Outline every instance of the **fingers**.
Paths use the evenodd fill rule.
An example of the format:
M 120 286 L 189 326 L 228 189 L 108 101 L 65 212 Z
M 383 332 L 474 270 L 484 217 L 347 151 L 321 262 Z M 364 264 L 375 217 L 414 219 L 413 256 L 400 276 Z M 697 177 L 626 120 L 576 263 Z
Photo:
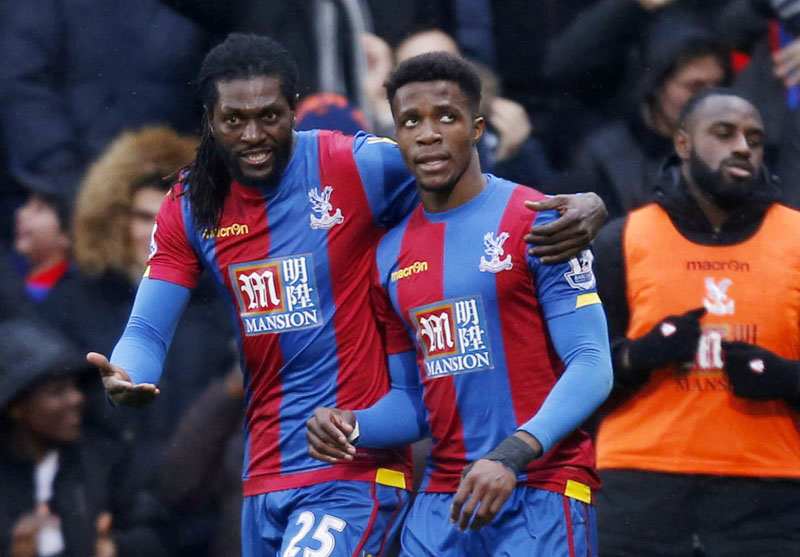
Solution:
M 341 460 L 353 460 L 353 455 L 337 446 L 323 441 L 318 437 L 316 433 L 309 429 L 306 430 L 308 451 L 311 457 L 326 462 L 335 463 Z M 351 450 L 355 452 L 354 446 L 348 445 L 346 450 Z
M 460 531 L 466 530 L 469 525 L 473 515 L 480 503 L 481 504 L 485 491 L 485 487 L 481 483 L 473 484 L 473 485 L 469 500 L 464 505 L 458 520 L 457 526 Z
M 468 474 L 462 478 L 451 506 L 451 515 L 450 517 L 451 523 L 457 523 L 461 514 L 463 506 L 472 489 L 473 477 Z
M 353 426 L 348 421 L 352 418 L 348 415 L 346 420 L 337 409 L 323 408 L 317 409 L 312 417 L 306 422 L 308 447 L 310 456 L 326 462 L 336 462 L 340 460 L 352 460 L 356 450 L 354 446 L 348 442 L 347 437 L 353 430 Z
M 528 209 L 535 211 L 558 210 L 566 206 L 566 195 L 556 195 L 535 202 L 533 201 L 525 201 L 524 204 Z
M 586 243 L 579 238 L 573 238 L 557 242 L 551 245 L 537 245 L 529 249 L 530 254 L 541 259 L 542 263 L 547 264 L 561 263 L 579 255 L 586 247 Z
M 111 364 L 110 363 L 106 356 L 95 352 L 89 352 L 86 356 L 87 361 L 91 364 L 97 367 L 104 376 L 112 374 Z

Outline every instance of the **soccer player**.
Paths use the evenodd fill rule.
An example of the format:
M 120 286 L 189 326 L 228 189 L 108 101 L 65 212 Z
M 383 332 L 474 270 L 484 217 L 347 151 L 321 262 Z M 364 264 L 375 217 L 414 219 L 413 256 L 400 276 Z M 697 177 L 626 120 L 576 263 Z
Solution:
M 165 200 L 155 223 L 149 265 L 139 288 L 129 322 L 110 360 L 94 352 L 87 357 L 100 368 L 106 390 L 114 403 L 145 404 L 158 395 L 157 383 L 173 329 L 202 268 L 207 270 L 215 280 L 235 322 L 246 391 L 246 426 L 244 471 L 243 550 L 246 556 L 379 554 L 402 520 L 407 503 L 408 467 L 405 450 L 365 450 L 350 462 L 333 465 L 309 458 L 303 433 L 307 417 L 320 405 L 357 409 L 370 406 L 390 389 L 385 357 L 369 297 L 369 278 L 375 247 L 385 228 L 398 223 L 417 203 L 416 190 L 394 142 L 360 133 L 354 137 L 322 131 L 293 132 L 298 82 L 296 64 L 280 45 L 261 36 L 234 34 L 206 56 L 198 80 L 205 111 L 202 140 L 196 158 Z M 576 246 L 575 232 L 554 238 L 557 249 Z M 594 204 L 596 199 L 578 195 L 572 202 Z
M 542 193 L 481 172 L 475 147 L 484 129 L 484 120 L 477 115 L 481 85 L 473 68 L 460 57 L 440 52 L 417 56 L 399 65 L 386 84 L 401 153 L 416 182 L 422 203 L 382 239 L 377 250 L 374 301 L 382 318 L 393 386 L 376 405 L 361 411 L 319 408 L 308 422 L 309 454 L 328 462 L 350 462 L 362 448 L 402 446 L 427 434 L 433 438 L 425 476 L 401 536 L 403 553 L 410 556 L 548 555 L 557 556 L 596 554 L 596 526 L 591 497 L 599 486 L 590 436 L 577 428 L 609 394 L 612 376 L 605 317 L 596 289 L 589 250 L 561 265 L 547 266 L 526 252 L 521 238 L 532 222 L 539 224 L 556 218 L 554 212 L 525 212 L 522 201 L 542 199 Z

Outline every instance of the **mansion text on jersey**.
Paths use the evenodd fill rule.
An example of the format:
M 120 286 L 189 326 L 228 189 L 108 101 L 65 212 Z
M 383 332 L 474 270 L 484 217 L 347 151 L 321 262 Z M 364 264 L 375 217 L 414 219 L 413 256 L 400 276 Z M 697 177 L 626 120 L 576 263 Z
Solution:
M 283 313 L 272 315 L 259 315 L 242 317 L 246 334 L 255 334 L 277 332 L 289 329 L 295 330 L 313 327 L 320 324 L 320 318 L 318 310 L 315 309 L 311 310 L 304 310 L 291 313 Z
M 429 378 L 433 378 L 463 372 L 489 368 L 492 367 L 489 351 L 483 351 L 443 357 L 425 361 L 426 375 Z

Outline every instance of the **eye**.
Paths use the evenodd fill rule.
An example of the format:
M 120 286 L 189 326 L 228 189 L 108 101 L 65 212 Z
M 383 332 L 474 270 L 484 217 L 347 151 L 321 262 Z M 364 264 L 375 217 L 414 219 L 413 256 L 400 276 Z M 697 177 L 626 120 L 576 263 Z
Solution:
M 264 113 L 263 118 L 263 119 L 268 122 L 272 122 L 278 119 L 278 115 L 275 111 L 271 111 Z
M 455 116 L 452 114 L 445 114 L 440 117 L 440 121 L 444 123 L 453 123 L 455 120 Z
M 748 145 L 751 147 L 761 147 L 763 144 L 763 138 L 759 137 L 751 137 L 747 139 Z
M 411 127 L 415 126 L 418 122 L 418 119 L 415 117 L 407 117 L 401 124 L 405 127 Z
M 721 139 L 728 139 L 732 137 L 732 133 L 730 130 L 724 129 L 719 129 L 714 132 L 715 136 Z
M 230 125 L 234 125 L 234 126 L 240 123 L 240 120 L 238 116 L 234 115 L 226 116 L 224 120 L 226 124 Z

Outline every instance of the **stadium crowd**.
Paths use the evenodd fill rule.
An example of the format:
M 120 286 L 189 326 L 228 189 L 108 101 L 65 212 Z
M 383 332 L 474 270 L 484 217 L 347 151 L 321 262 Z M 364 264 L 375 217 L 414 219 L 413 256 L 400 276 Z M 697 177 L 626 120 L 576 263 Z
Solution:
M 332 555 L 345 521 L 326 515 L 327 530 L 291 513 L 293 531 L 261 516 L 286 512 L 299 498 L 336 501 L 336 492 L 312 491 L 325 482 L 373 485 L 372 493 L 351 492 L 376 503 L 366 515 L 377 541 L 365 536 L 354 555 L 424 555 L 427 541 L 396 535 L 413 497 L 414 488 L 456 495 L 494 460 L 515 485 L 560 496 L 553 545 L 531 546 L 505 531 L 446 544 L 451 555 L 646 555 L 689 556 L 800 555 L 800 244 L 800 0 L 383 0 L 215 1 L 204 0 L 3 0 L 0 4 L 0 557 L 222 557 L 244 555 Z M 547 338 L 541 347 L 505 347 L 509 379 L 477 397 L 501 410 L 503 397 L 530 397 L 512 429 L 482 450 L 463 448 L 453 486 L 435 487 L 440 445 L 451 442 L 440 415 L 397 399 L 385 419 L 379 407 L 400 389 L 426 403 L 456 401 L 400 382 L 403 354 L 430 349 L 392 339 L 394 321 L 379 313 L 404 304 L 396 274 L 385 276 L 386 306 L 376 310 L 372 287 L 352 294 L 363 306 L 336 308 L 336 334 L 314 333 L 314 354 L 293 349 L 313 327 L 265 335 L 245 308 L 246 272 L 265 271 L 271 244 L 244 243 L 251 229 L 287 245 L 348 219 L 364 227 L 329 241 L 330 275 L 305 284 L 339 302 L 350 288 L 334 274 L 353 273 L 355 285 L 383 271 L 379 228 L 414 229 L 406 218 L 420 198 L 428 216 L 439 211 L 425 183 L 426 164 L 406 155 L 418 144 L 447 140 L 409 135 L 414 118 L 399 119 L 397 108 L 414 101 L 407 88 L 441 78 L 463 93 L 464 112 L 483 116 L 463 152 L 473 191 L 520 183 L 556 197 L 537 214 L 570 217 L 580 239 L 526 228 L 551 221 L 530 217 L 504 248 L 530 267 L 542 308 L 520 317 L 510 339 Z M 268 219 L 249 222 L 248 173 L 229 161 L 235 118 L 218 107 L 257 97 L 241 83 L 260 86 L 280 135 L 266 154 L 280 172 L 258 178 L 276 189 L 282 173 L 316 183 L 277 206 L 266 196 Z M 570 398 L 544 399 L 576 374 L 577 353 L 604 324 L 600 301 L 608 324 L 596 362 L 571 388 L 584 401 L 579 413 Z M 553 380 L 544 394 L 514 382 L 511 359 L 547 360 Z M 356 465 L 346 474 L 350 452 L 396 465 L 391 479 L 370 483 Z M 286 371 L 312 369 L 327 358 L 343 369 L 332 387 Z M 303 243 L 303 257 L 279 257 L 287 285 L 315 261 Z M 570 428 L 545 441 L 549 415 L 529 421 L 548 401 Z M 556 311 L 551 276 L 579 292 L 572 309 Z M 297 63 L 296 77 L 286 60 L 244 32 L 274 37 Z M 408 514 L 417 525 L 451 516 L 420 496 L 430 508 Z M 589 252 L 583 249 L 604 216 L 581 192 L 596 193 L 609 217 Z M 330 191 L 363 180 L 363 191 L 345 206 Z M 484 419 L 479 426 L 505 431 L 476 400 L 458 397 Z M 245 44 L 279 60 L 279 71 L 256 66 Z M 548 462 L 587 469 L 578 482 L 551 472 Z M 423 240 L 402 248 L 428 254 L 438 229 L 430 221 Z M 401 430 L 410 419 L 408 434 L 380 437 L 368 423 Z M 564 313 L 582 317 L 590 331 L 557 323 Z M 472 504 L 474 531 L 492 522 Z M 421 295 L 423 284 L 408 279 L 402 296 Z M 603 387 L 603 357 L 613 369 L 613 387 Z M 180 228 L 194 216 L 208 225 L 191 233 Z M 467 88 L 472 70 L 481 81 L 477 100 Z M 187 187 L 194 178 L 210 188 L 206 198 Z M 308 289 L 292 295 L 293 304 L 311 304 Z M 370 384 L 360 366 L 373 367 L 382 378 Z M 474 275 L 498 272 L 496 256 Z M 471 217 L 473 224 L 493 216 L 488 206 Z M 431 79 L 417 60 L 446 73 Z M 338 346 L 356 335 L 362 351 Z M 502 241 L 483 238 L 487 250 L 502 249 Z M 400 271 L 420 271 L 422 255 Z M 502 512 L 495 520 L 524 529 Z M 544 503 L 510 498 L 523 508 Z M 443 250 L 463 248 L 449 236 Z M 419 55 L 444 51 L 444 61 Z M 468 208 L 462 199 L 443 212 Z M 526 258 L 524 241 L 539 250 Z M 287 501 L 258 497 L 286 493 Z

